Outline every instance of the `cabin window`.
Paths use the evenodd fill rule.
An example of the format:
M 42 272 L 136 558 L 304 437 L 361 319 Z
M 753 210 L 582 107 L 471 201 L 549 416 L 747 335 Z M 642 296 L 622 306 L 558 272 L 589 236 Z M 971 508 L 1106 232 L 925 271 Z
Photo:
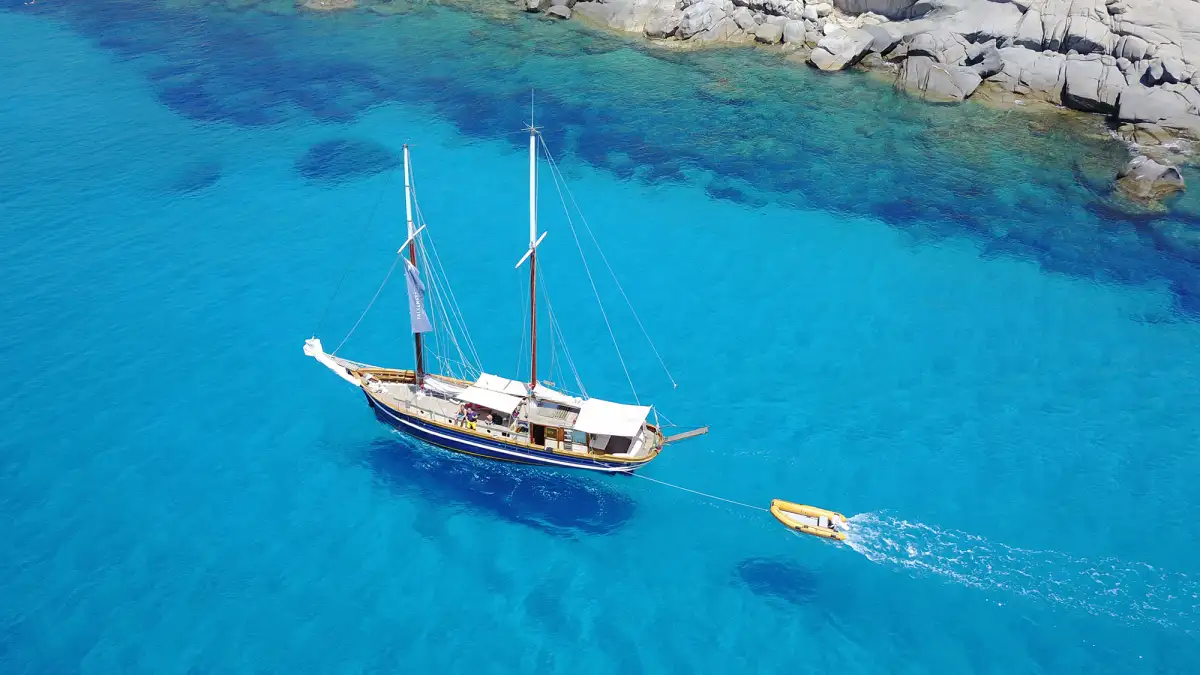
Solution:
M 587 443 L 587 435 L 585 432 L 573 430 L 570 435 L 572 443 L 584 445 L 588 444 Z

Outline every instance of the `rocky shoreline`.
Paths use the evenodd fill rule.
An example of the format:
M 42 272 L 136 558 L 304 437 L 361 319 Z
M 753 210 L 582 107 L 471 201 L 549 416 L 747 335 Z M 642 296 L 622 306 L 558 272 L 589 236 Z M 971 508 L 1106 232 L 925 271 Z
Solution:
M 1193 148 L 1200 137 L 1200 2 L 1189 0 L 729 0 L 513 0 L 523 9 L 561 19 L 579 18 L 603 28 L 640 35 L 665 47 L 684 48 L 752 44 L 793 52 L 811 66 L 827 72 L 862 66 L 882 72 L 899 88 L 932 103 L 957 104 L 977 94 L 990 100 L 1018 104 L 1039 102 L 1105 116 L 1115 136 L 1127 142 L 1135 157 L 1116 175 L 1116 186 L 1135 202 L 1152 203 L 1184 188 L 1178 164 L 1193 161 Z

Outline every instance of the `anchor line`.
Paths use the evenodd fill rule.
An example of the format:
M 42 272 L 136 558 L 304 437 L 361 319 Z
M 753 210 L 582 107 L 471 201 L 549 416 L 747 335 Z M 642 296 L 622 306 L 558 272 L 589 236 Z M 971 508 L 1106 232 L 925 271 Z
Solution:
M 707 493 L 691 489 L 663 481 L 639 474 L 633 473 L 634 477 L 646 480 L 662 485 L 708 498 L 747 508 L 765 512 L 769 512 L 769 509 L 749 504 Z

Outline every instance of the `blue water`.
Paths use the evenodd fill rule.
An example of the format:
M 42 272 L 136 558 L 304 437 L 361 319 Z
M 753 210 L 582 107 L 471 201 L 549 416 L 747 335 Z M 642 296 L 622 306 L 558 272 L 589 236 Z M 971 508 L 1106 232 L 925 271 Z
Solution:
M 677 56 L 514 13 L 504 5 L 398 6 L 400 13 L 302 14 L 288 3 L 0 2 L 5 94 L 0 99 L 0 353 L 0 673 L 482 672 L 1193 673 L 1200 669 L 1200 460 L 1197 199 L 1186 195 L 1160 212 L 1135 212 L 1110 196 L 1104 182 L 1125 151 L 1097 130 L 1063 118 L 920 105 L 858 76 L 823 77 L 753 50 Z M 375 291 L 401 239 L 403 208 L 395 165 L 401 143 L 412 142 L 422 206 L 487 368 L 514 376 L 520 359 L 521 278 L 511 266 L 524 250 L 525 167 L 520 130 L 532 86 L 551 148 L 680 387 L 673 389 L 619 302 L 610 309 L 639 393 L 680 424 L 712 424 L 710 435 L 668 449 L 645 475 L 760 506 L 777 496 L 858 514 L 851 548 L 795 537 L 763 513 L 634 479 L 540 472 L 443 455 L 387 432 L 350 388 L 300 353 L 313 331 L 336 345 Z M 554 203 L 545 204 L 545 273 L 573 355 L 592 394 L 627 399 L 630 394 Z M 403 296 L 386 292 L 341 353 L 366 361 L 409 366 Z M 350 273 L 323 321 L 330 294 L 349 263 Z

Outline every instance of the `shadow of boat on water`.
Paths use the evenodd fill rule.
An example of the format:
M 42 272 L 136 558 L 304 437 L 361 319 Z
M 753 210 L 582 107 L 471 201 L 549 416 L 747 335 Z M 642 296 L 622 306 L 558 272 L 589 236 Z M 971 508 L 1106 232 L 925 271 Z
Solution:
M 558 537 L 609 534 L 630 521 L 636 509 L 636 502 L 613 486 L 603 485 L 604 481 L 621 479 L 607 476 L 570 476 L 556 470 L 503 463 L 454 454 L 399 437 L 373 440 L 363 453 L 361 460 L 383 484 L 401 493 L 416 493 L 433 502 L 452 504 L 488 513 L 508 521 L 528 526 Z
M 819 576 L 814 572 L 793 562 L 767 558 L 750 558 L 739 563 L 734 571 L 736 575 L 748 589 L 758 595 L 799 606 L 809 605 L 815 601 L 818 594 L 820 582 Z

